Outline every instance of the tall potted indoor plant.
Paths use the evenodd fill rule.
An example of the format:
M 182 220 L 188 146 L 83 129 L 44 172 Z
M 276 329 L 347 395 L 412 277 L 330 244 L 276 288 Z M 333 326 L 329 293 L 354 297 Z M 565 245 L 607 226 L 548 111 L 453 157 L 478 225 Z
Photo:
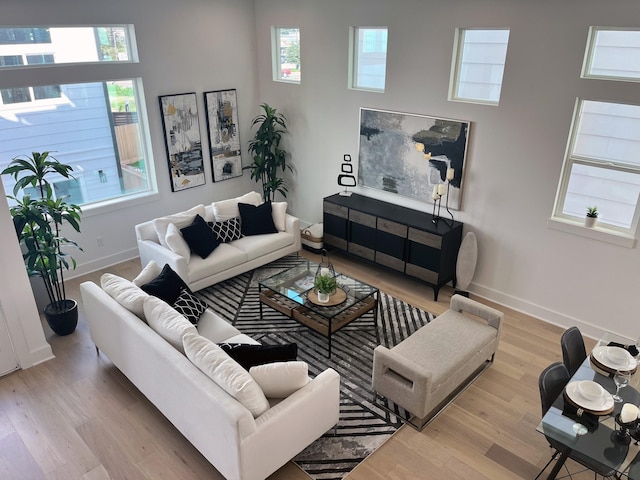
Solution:
M 33 152 L 31 156 L 16 157 L 0 174 L 13 176 L 16 181 L 13 191 L 13 196 L 8 196 L 14 203 L 10 210 L 15 230 L 23 250 L 23 257 L 29 277 L 41 277 L 50 302 L 44 309 L 45 318 L 54 332 L 60 335 L 71 334 L 76 328 L 78 316 L 76 300 L 66 298 L 63 271 L 76 266 L 76 261 L 63 251 L 63 247 L 73 246 L 80 249 L 76 243 L 63 236 L 61 230 L 63 223 L 70 225 L 76 232 L 81 232 L 79 227 L 81 210 L 79 206 L 69 203 L 63 198 L 54 198 L 53 189 L 49 181 L 51 175 L 59 175 L 65 178 L 71 178 L 72 167 L 61 163 L 46 151 L 41 153 Z
M 288 153 L 280 147 L 281 140 L 287 133 L 286 118 L 274 108 L 265 103 L 261 105 L 264 113 L 255 117 L 252 122 L 252 127 L 258 126 L 253 139 L 249 144 L 249 152 L 252 156 L 252 163 L 244 168 L 251 170 L 251 178 L 262 183 L 264 202 L 273 201 L 277 191 L 286 197 L 287 187 L 285 180 L 278 175 L 278 170 L 287 171 L 293 171 L 291 165 L 287 163 Z

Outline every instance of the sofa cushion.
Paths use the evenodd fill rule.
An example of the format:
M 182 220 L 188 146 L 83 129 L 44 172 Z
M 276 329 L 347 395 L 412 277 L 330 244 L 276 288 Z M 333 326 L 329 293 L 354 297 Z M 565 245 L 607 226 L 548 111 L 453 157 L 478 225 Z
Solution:
M 240 332 L 231 324 L 216 313 L 211 309 L 206 309 L 202 314 L 197 325 L 198 333 L 203 336 L 216 343 L 221 343 L 226 341 L 230 338 L 240 334 Z
M 214 223 L 210 222 L 209 225 L 214 234 L 221 243 L 228 243 L 242 237 L 240 217 L 235 217 L 228 220 Z
M 169 224 L 174 224 L 179 228 L 185 227 L 192 222 L 196 215 L 205 216 L 205 209 L 204 205 L 200 204 L 186 211 L 154 219 L 152 222 L 160 243 L 162 245 L 168 249 L 166 238 L 167 229 Z
M 175 310 L 186 318 L 192 324 L 197 325 L 203 312 L 207 309 L 208 305 L 194 295 L 192 292 L 187 289 L 183 289 L 178 297 L 172 306 Z
M 270 363 L 277 362 L 295 361 L 297 358 L 297 343 L 291 343 L 280 345 L 256 345 L 223 343 L 219 345 L 226 353 L 243 367 L 248 370 L 254 366 Z
M 188 244 L 182 234 L 180 229 L 174 224 L 169 224 L 167 228 L 167 232 L 165 238 L 165 240 L 170 250 L 184 258 L 189 262 L 191 255 L 191 250 Z
M 194 325 L 189 322 L 186 318 L 161 299 L 150 295 L 144 302 L 144 310 L 149 326 L 164 339 L 170 344 L 181 352 L 185 353 L 182 340 L 183 336 L 188 333 L 198 334 Z
M 190 250 L 197 254 L 202 258 L 206 258 L 219 246 L 220 242 L 215 234 L 204 219 L 199 215 L 197 215 L 191 225 L 183 228 L 180 231 Z
M 185 335 L 183 340 L 185 353 L 191 362 L 217 384 L 242 404 L 256 417 L 267 411 L 270 406 L 268 401 L 257 383 L 246 370 L 245 370 L 214 343 L 196 333 L 190 333 Z
M 163 300 L 170 305 L 174 303 L 183 289 L 188 289 L 187 285 L 175 271 L 167 264 L 166 264 L 159 275 L 151 281 L 141 286 L 142 290 L 149 294 L 159 298 Z
M 247 256 L 247 260 L 252 260 L 270 253 L 279 249 L 284 248 L 290 245 L 294 242 L 295 238 L 292 233 L 284 232 L 276 233 L 278 234 L 246 236 L 233 242 L 233 247 L 242 250 Z
M 192 283 L 241 264 L 248 260 L 246 253 L 232 245 L 228 244 L 220 244 L 205 260 L 196 255 L 193 256 L 189 265 L 189 278 Z
M 118 276 L 108 273 L 104 273 L 100 279 L 102 289 L 106 292 L 121 305 L 144 321 L 146 321 L 144 310 L 144 301 L 149 295 L 132 282 Z
M 251 367 L 249 372 L 254 379 L 258 384 L 267 398 L 285 398 L 306 385 L 309 381 L 308 370 L 308 363 L 299 361 L 284 362 L 272 363 Z
M 271 203 L 267 202 L 257 206 L 243 203 L 238 203 L 238 207 L 240 212 L 241 224 L 241 233 L 246 236 L 266 234 L 277 233 L 278 231 L 274 224 L 272 213 Z
M 238 207 L 238 202 L 255 205 L 259 205 L 262 201 L 262 196 L 257 192 L 253 191 L 241 196 L 212 203 L 214 217 L 216 222 L 222 222 L 238 216 L 239 218 L 240 214 Z
M 286 230 L 286 211 L 288 206 L 287 202 L 271 202 L 272 211 L 272 215 L 274 224 L 278 230 L 282 232 Z
M 142 270 L 132 281 L 135 285 L 139 287 L 144 284 L 149 282 L 157 277 L 161 273 L 162 269 L 158 263 L 154 260 L 150 260 L 145 266 Z

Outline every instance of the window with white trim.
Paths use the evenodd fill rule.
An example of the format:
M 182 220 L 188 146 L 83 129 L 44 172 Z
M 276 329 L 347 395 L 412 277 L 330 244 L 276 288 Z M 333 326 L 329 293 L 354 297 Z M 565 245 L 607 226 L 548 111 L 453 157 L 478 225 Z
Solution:
M 449 100 L 498 105 L 500 97 L 508 44 L 510 29 L 456 29 L 449 94 Z
M 554 209 L 554 218 L 579 222 L 583 222 L 588 207 L 596 206 L 599 212 L 598 221 L 599 228 L 615 232 L 634 235 L 637 227 L 639 210 L 638 205 L 640 193 L 640 105 L 577 99 L 573 122 Z
M 640 29 L 631 29 L 595 27 L 590 28 L 582 74 L 583 78 L 591 78 L 640 82 Z
M 353 89 L 382 92 L 385 90 L 388 31 L 387 27 L 352 27 L 350 30 L 349 87 Z
M 296 27 L 272 27 L 272 50 L 273 80 L 292 83 L 301 83 L 300 29 Z
M 12 57 L 10 68 L 37 68 L 38 85 L 7 85 L 5 76 L 0 77 L 0 170 L 4 169 L 13 158 L 35 152 L 49 151 L 57 160 L 72 166 L 74 179 L 51 178 L 55 195 L 68 197 L 69 201 L 82 205 L 117 201 L 156 192 L 148 131 L 140 78 L 122 78 L 123 67 L 113 71 L 107 64 L 101 69 L 107 77 L 97 81 L 93 79 L 93 70 L 76 67 L 62 73 L 73 80 L 63 84 L 46 84 L 47 80 L 60 79 L 60 71 L 49 68 L 54 63 L 70 64 L 102 62 L 129 63 L 135 58 L 132 25 L 103 27 L 66 27 L 0 28 L 0 66 L 3 58 Z M 15 182 L 11 176 L 2 175 L 5 192 L 11 193 Z M 76 48 L 80 41 L 87 42 L 82 44 L 82 48 Z

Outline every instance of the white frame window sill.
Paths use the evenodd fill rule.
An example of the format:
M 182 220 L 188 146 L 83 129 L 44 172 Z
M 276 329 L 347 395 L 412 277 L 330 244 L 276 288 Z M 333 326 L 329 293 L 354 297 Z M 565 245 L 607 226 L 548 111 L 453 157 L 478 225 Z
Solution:
M 597 226 L 591 227 L 587 227 L 582 223 L 553 217 L 548 220 L 549 228 L 576 235 L 628 248 L 635 248 L 636 237 L 621 232 L 617 232 Z

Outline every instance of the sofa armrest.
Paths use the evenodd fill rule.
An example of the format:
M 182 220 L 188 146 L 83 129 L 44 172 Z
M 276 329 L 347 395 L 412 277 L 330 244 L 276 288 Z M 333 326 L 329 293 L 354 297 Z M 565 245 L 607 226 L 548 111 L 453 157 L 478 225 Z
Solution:
M 301 249 L 301 239 L 300 222 L 298 218 L 294 216 L 287 213 L 285 219 L 285 231 L 290 234 L 294 235 L 294 243 L 297 247 L 296 251 Z
M 466 312 L 470 314 L 481 318 L 487 321 L 489 325 L 499 331 L 504 314 L 499 311 L 474 300 L 468 298 L 457 294 L 451 297 L 450 309 L 459 312 Z
M 256 419 L 256 430 L 243 440 L 243 478 L 265 478 L 279 468 L 335 425 L 339 419 L 340 397 L 340 376 L 335 370 L 328 368 L 319 374 L 306 385 L 278 403 Z M 270 457 L 266 460 L 264 452 L 269 452 Z M 255 458 L 261 458 L 265 461 L 255 462 Z
M 142 240 L 138 239 L 137 241 L 141 264 L 144 267 L 152 260 L 156 261 L 161 268 L 167 264 L 189 285 L 189 272 L 187 259 L 151 240 Z

